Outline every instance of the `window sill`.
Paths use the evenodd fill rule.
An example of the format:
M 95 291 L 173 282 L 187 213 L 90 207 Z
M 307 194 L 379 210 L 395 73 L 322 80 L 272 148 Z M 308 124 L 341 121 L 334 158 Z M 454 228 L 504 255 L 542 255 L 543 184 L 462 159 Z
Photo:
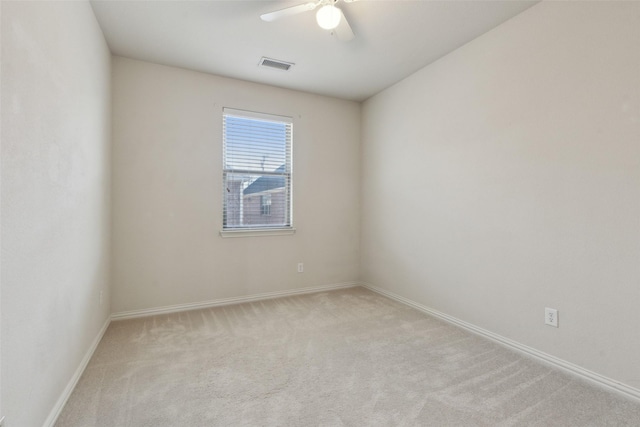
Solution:
M 272 236 L 287 235 L 291 235 L 295 234 L 296 228 L 272 228 L 254 229 L 248 228 L 246 229 L 224 230 L 220 231 L 220 236 L 224 238 L 247 237 Z

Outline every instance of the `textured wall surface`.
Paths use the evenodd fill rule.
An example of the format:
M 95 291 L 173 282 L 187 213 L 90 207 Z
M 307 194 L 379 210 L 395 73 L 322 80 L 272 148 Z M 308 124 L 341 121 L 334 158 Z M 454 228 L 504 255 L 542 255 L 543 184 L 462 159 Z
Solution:
M 501 335 L 640 389 L 640 335 L 637 330 L 640 318 L 640 134 L 640 2 L 543 2 L 368 100 L 363 107 L 362 275 L 365 281 Z M 544 307 L 559 309 L 560 328 L 556 329 L 543 325 Z
M 113 61 L 113 178 L 114 258 L 112 310 L 117 312 L 346 282 L 357 280 L 359 269 L 360 104 L 116 57 Z M 223 238 L 219 235 L 222 225 L 222 107 L 227 107 L 293 117 L 293 220 L 297 233 L 286 236 Z M 296 273 L 297 262 L 304 262 L 304 273 Z
M 2 401 L 7 427 L 23 427 L 42 426 L 109 314 L 110 142 L 110 54 L 88 2 L 2 2 L 2 190 L 1 222 L 2 244 Z M 105 292 L 103 304 L 99 302 L 100 291 Z

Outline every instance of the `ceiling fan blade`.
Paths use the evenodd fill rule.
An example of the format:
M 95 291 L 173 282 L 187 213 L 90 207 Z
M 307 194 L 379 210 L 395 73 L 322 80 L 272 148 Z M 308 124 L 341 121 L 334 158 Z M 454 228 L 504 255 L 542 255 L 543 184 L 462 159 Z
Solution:
M 337 9 L 340 10 L 341 17 L 338 26 L 332 31 L 340 41 L 344 41 L 346 42 L 352 40 L 355 36 L 344 14 L 341 9 Z
M 268 13 L 263 14 L 259 17 L 264 21 L 269 22 L 275 21 L 274 20 L 312 10 L 316 8 L 321 2 L 314 1 L 290 7 L 276 11 Z

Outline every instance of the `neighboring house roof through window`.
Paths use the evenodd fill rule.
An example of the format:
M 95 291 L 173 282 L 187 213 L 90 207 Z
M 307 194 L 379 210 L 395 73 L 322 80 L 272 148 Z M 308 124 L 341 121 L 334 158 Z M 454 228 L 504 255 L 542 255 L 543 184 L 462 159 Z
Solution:
M 276 189 L 285 187 L 285 178 L 282 176 L 272 176 L 266 175 L 260 177 L 243 190 L 243 195 L 247 195 L 264 192 Z M 285 172 L 285 164 L 276 169 L 275 172 Z

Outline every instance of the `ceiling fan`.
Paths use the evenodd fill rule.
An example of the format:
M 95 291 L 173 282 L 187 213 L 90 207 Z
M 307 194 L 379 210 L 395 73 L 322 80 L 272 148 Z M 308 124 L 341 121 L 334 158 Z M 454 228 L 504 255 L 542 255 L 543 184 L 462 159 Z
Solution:
M 332 32 L 340 41 L 349 41 L 354 38 L 354 34 L 341 9 L 336 6 L 339 0 L 317 0 L 302 4 L 263 14 L 260 16 L 263 21 L 271 22 L 281 18 L 313 10 L 320 7 L 316 14 L 316 19 L 319 26 L 324 29 Z M 350 3 L 358 0 L 341 0 L 345 3 Z

